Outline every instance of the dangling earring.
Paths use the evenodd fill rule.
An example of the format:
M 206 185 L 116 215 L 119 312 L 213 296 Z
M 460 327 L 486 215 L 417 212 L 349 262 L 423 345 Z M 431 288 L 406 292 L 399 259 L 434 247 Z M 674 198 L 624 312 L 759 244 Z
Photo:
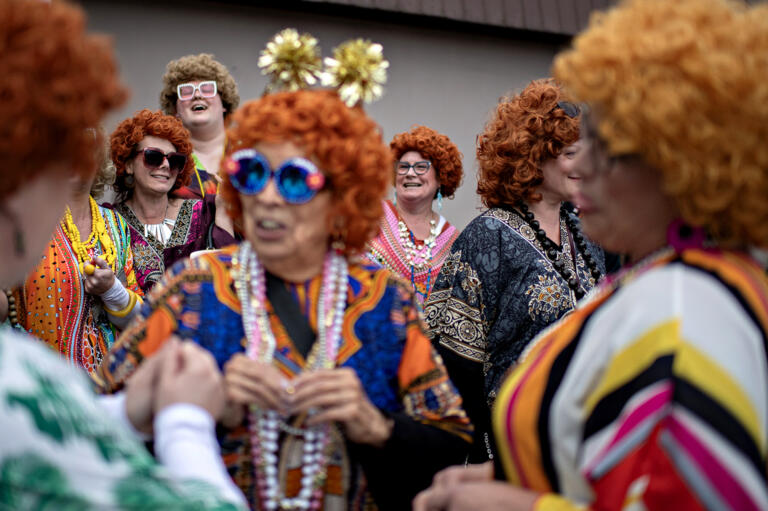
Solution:
M 24 234 L 19 225 L 17 217 L 10 211 L 3 206 L 0 210 L 0 212 L 12 223 L 13 229 L 14 249 L 16 256 L 21 257 L 25 255 L 25 243 Z
M 125 186 L 128 188 L 133 188 L 135 184 L 135 180 L 133 175 L 131 174 L 127 174 L 124 180 Z
M 438 190 L 436 198 L 437 202 L 437 208 L 438 212 L 441 212 L 443 205 L 442 199 L 442 195 L 440 190 Z
M 395 206 L 397 205 L 397 192 L 395 189 L 393 196 L 393 202 L 392 200 L 393 206 Z

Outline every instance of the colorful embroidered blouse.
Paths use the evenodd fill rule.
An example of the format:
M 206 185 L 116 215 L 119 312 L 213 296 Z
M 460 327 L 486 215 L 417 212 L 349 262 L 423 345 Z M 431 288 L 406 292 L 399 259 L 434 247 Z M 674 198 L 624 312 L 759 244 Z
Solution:
M 494 428 L 509 482 L 544 493 L 535 510 L 603 509 L 748 510 L 768 509 L 766 470 L 768 447 L 768 280 L 762 269 L 746 256 L 738 253 L 690 249 L 676 255 L 671 251 L 599 288 L 583 305 L 537 339 L 502 386 L 494 411 Z
M 337 357 L 337 366 L 355 369 L 370 400 L 395 421 L 393 435 L 383 450 L 344 442 L 337 429 L 325 489 L 324 509 L 377 509 L 374 500 L 384 509 L 407 509 L 416 493 L 430 484 L 432 476 L 442 467 L 463 462 L 472 430 L 458 394 L 448 378 L 441 360 L 423 333 L 423 326 L 411 288 L 384 269 L 350 265 L 348 299 L 342 330 L 343 339 Z M 231 257 L 237 247 L 230 247 L 222 251 L 183 261 L 171 268 L 162 282 L 154 287 L 142 312 L 147 321 L 134 323 L 119 340 L 101 371 L 102 385 L 107 391 L 117 390 L 140 362 L 158 349 L 171 333 L 198 343 L 210 351 L 221 366 L 235 354 L 243 351 L 246 341 L 231 272 Z M 222 454 L 230 472 L 255 509 L 260 509 L 257 501 L 247 420 L 241 427 L 223 431 L 221 439 Z M 303 370 L 304 359 L 294 347 L 277 316 L 268 304 L 271 326 L 278 342 L 273 362 L 289 378 Z M 302 284 L 288 286 L 316 332 L 316 305 L 320 292 L 322 276 Z M 295 459 L 287 467 L 287 496 L 298 494 L 301 470 Z M 301 451 L 297 441 L 282 448 L 294 453 Z
M 383 202 L 384 215 L 381 221 L 379 235 L 368 243 L 365 254 L 368 260 L 384 267 L 411 282 L 419 302 L 423 303 L 430 291 L 450 250 L 451 246 L 459 234 L 458 230 L 452 225 L 446 221 L 436 239 L 432 254 L 431 264 L 425 269 L 417 270 L 410 264 L 405 249 L 402 245 L 400 239 L 399 223 L 400 219 L 393 204 L 387 200 Z M 424 240 L 414 240 L 417 247 L 423 246 Z
M 485 462 L 494 449 L 490 420 L 490 408 L 502 377 L 531 339 L 549 325 L 573 309 L 577 300 L 566 281 L 552 264 L 528 223 L 514 210 L 493 208 L 475 218 L 455 241 L 424 307 L 424 313 L 429 329 L 428 334 L 444 359 L 450 375 L 464 399 L 465 407 L 477 431 L 471 462 Z M 557 257 L 569 271 L 575 270 L 585 291 L 589 291 L 595 284 L 581 253 L 572 254 L 565 217 L 561 217 L 560 237 L 564 242 Z M 588 250 L 604 272 L 602 249 L 588 242 Z
M 150 234 L 145 235 L 144 226 L 129 206 L 124 203 L 111 206 L 125 218 L 130 227 L 131 243 L 138 282 L 144 292 L 148 292 L 156 282 L 160 280 L 165 270 L 164 251 L 167 247 L 173 247 L 190 243 L 207 235 L 208 224 L 203 221 L 202 214 L 203 202 L 198 200 L 184 200 L 177 216 L 170 238 L 165 245 Z
M 116 339 L 116 328 L 109 320 L 100 298 L 86 293 L 78 267 L 78 259 L 68 238 L 59 225 L 40 262 L 33 272 L 28 275 L 23 286 L 14 292 L 18 309 L 17 318 L 20 327 L 48 344 L 72 364 L 93 372 Z M 111 210 L 99 207 L 99 212 L 104 219 L 108 234 L 114 242 L 117 256 L 115 275 L 127 289 L 143 296 L 135 274 L 130 235 L 127 223 L 120 215 Z M 91 256 L 102 255 L 102 247 L 98 242 L 95 248 L 90 250 Z

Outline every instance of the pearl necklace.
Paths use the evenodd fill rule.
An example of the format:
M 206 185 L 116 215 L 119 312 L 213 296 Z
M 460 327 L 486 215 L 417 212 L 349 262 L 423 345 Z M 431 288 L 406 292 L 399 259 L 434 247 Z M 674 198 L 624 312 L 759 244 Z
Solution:
M 408 264 L 414 269 L 418 271 L 428 269 L 431 265 L 432 255 L 432 251 L 436 243 L 436 239 L 438 234 L 436 221 L 433 218 L 430 222 L 430 232 L 429 237 L 425 239 L 423 247 L 420 249 L 416 246 L 413 235 L 403 220 L 399 220 L 398 223 L 400 242 L 404 250 Z
M 89 202 L 92 220 L 92 226 L 90 235 L 85 242 L 81 241 L 80 233 L 73 219 L 69 206 L 67 206 L 64 218 L 61 222 L 61 226 L 62 230 L 69 240 L 78 259 L 78 265 L 81 274 L 84 274 L 84 264 L 91 261 L 91 252 L 100 243 L 102 247 L 104 258 L 114 273 L 115 272 L 116 250 L 114 243 L 106 230 L 106 225 L 95 200 L 89 196 Z
M 264 509 L 271 510 L 319 510 L 322 504 L 322 488 L 325 481 L 330 432 L 330 423 L 308 428 L 299 428 L 285 424 L 288 418 L 273 410 L 261 410 L 252 405 L 250 412 L 250 428 L 258 492 Z M 266 279 L 264 270 L 249 242 L 243 241 L 233 259 L 236 291 L 242 307 L 243 324 L 247 339 L 246 354 L 252 359 L 271 364 L 276 346 L 276 340 L 270 326 L 266 306 Z M 348 270 L 346 260 L 339 254 L 329 252 L 325 259 L 321 295 L 317 305 L 318 337 L 307 360 L 307 369 L 334 368 L 340 342 L 344 311 L 346 307 Z M 298 497 L 287 498 L 280 489 L 279 466 L 279 438 L 281 430 L 288 435 L 303 437 L 302 454 L 302 474 Z

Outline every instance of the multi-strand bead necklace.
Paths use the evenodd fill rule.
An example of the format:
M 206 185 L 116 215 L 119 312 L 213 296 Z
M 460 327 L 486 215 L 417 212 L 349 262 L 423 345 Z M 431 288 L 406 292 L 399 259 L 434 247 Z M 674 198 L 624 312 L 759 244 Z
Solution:
M 116 268 L 115 265 L 117 258 L 116 248 L 114 243 L 107 231 L 106 224 L 99 210 L 98 203 L 90 196 L 89 201 L 92 220 L 92 226 L 90 235 L 85 242 L 81 241 L 80 233 L 73 219 L 70 208 L 67 206 L 64 217 L 61 223 L 62 230 L 69 240 L 78 259 L 78 266 L 81 274 L 84 275 L 84 264 L 89 263 L 98 244 L 101 244 L 102 251 L 101 255 L 106 261 L 114 273 Z
M 311 427 L 297 427 L 286 424 L 288 418 L 273 410 L 262 410 L 252 405 L 250 412 L 250 428 L 257 488 L 263 508 L 269 510 L 319 510 L 322 505 L 330 437 L 330 423 Z M 242 319 L 247 340 L 246 353 L 250 358 L 265 363 L 271 363 L 276 346 L 276 340 L 270 326 L 266 305 L 266 279 L 265 272 L 249 242 L 244 240 L 232 260 L 235 271 L 235 286 L 242 308 Z M 346 306 L 348 266 L 344 257 L 334 252 L 329 252 L 325 259 L 320 299 L 317 306 L 318 336 L 307 360 L 306 369 L 334 368 L 340 342 L 344 311 Z M 281 430 L 287 435 L 303 437 L 300 491 L 296 497 L 287 497 L 281 488 L 279 462 L 279 443 Z
M 411 279 L 411 283 L 415 292 L 421 294 L 424 298 L 428 295 L 431 281 L 432 252 L 436 244 L 436 240 L 439 233 L 437 223 L 434 219 L 430 220 L 430 234 L 425 240 L 421 248 L 417 247 L 415 242 L 415 238 L 412 232 L 407 226 L 405 222 L 401 219 L 398 224 L 400 243 L 405 253 L 406 258 L 406 262 L 410 267 Z M 424 294 L 419 290 L 415 281 L 415 273 L 427 270 L 427 279 Z

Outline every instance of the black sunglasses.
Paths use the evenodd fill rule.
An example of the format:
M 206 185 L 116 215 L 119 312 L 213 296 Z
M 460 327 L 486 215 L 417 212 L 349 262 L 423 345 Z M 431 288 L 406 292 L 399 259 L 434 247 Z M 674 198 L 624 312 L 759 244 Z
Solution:
M 161 149 L 151 147 L 147 147 L 140 151 L 143 156 L 144 165 L 150 168 L 156 168 L 160 167 L 166 158 L 168 161 L 170 171 L 181 172 L 185 166 L 187 161 L 187 157 L 185 154 L 173 151 L 165 154 Z

